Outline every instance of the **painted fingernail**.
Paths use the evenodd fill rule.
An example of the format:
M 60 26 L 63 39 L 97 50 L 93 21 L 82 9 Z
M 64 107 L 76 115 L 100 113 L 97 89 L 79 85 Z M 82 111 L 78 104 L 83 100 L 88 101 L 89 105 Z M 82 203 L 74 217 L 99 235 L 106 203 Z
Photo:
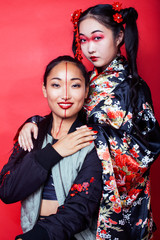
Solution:
M 94 142 L 92 141 L 88 142 L 90 143 Z
M 88 127 L 89 131 L 90 130 L 94 129 L 92 127 Z
M 93 131 L 93 133 L 98 133 L 98 131 Z

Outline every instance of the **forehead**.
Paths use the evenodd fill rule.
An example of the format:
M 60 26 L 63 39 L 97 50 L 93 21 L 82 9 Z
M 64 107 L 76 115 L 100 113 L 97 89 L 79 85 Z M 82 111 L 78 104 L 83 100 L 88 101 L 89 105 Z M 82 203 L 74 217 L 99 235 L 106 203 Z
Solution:
M 89 17 L 85 19 L 80 23 L 79 28 L 79 32 L 83 34 L 88 32 L 89 33 L 93 32 L 97 30 L 99 30 L 105 32 L 108 28 L 99 22 L 95 19 L 91 17 Z
M 71 62 L 63 61 L 61 62 L 54 67 L 53 67 L 48 76 L 49 77 L 59 77 L 63 78 L 67 77 L 74 78 L 82 78 L 80 79 L 84 78 L 82 72 L 76 64 L 77 63 Z

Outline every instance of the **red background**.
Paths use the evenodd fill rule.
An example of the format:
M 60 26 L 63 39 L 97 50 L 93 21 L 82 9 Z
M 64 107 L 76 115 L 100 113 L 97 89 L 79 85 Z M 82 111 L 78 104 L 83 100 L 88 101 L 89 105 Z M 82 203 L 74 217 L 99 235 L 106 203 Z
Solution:
M 47 103 L 43 98 L 41 88 L 43 73 L 46 65 L 51 60 L 59 55 L 68 54 L 72 54 L 71 50 L 72 34 L 73 29 L 70 20 L 70 16 L 73 11 L 80 8 L 85 9 L 93 5 L 101 3 L 113 3 L 112 1 L 88 0 L 82 0 L 76 1 L 70 0 L 66 1 L 42 0 L 6 0 L 1 2 L 0 11 L 0 72 L 1 81 L 0 88 L 0 107 L 1 111 L 0 124 L 0 170 L 7 161 L 12 147 L 12 140 L 17 129 L 25 119 L 32 115 L 37 114 L 43 115 L 48 113 Z M 139 44 L 138 63 L 140 76 L 147 82 L 151 89 L 156 118 L 160 121 L 159 98 L 159 55 L 160 51 L 159 38 L 159 15 L 160 5 L 159 0 L 150 0 L 146 1 L 142 0 L 137 1 L 133 0 L 121 0 L 123 7 L 133 6 L 138 10 L 139 16 L 138 23 L 140 40 Z M 20 203 L 6 205 L 0 201 L 0 239 L 7 240 L 14 239 L 15 235 L 21 233 L 20 222 Z M 160 222 L 158 219 L 160 212 L 160 207 L 159 200 L 160 196 L 159 185 L 160 178 L 158 169 L 160 166 L 159 158 L 153 165 L 151 170 L 152 204 L 154 218 L 158 228 L 154 240 L 160 239 Z M 86 60 L 85 62 L 90 70 L 91 67 Z

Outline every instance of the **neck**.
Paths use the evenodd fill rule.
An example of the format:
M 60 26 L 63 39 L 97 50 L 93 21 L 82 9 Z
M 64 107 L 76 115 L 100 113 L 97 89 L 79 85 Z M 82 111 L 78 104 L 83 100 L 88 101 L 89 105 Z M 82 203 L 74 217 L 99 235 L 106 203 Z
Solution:
M 108 69 L 108 67 L 118 55 L 116 53 L 115 55 L 111 61 L 106 65 L 101 67 L 100 70 L 99 74 L 100 73 L 103 72 L 107 67 Z M 98 71 L 99 71 L 99 70 L 98 69 Z
M 56 116 L 53 116 L 53 121 L 52 126 L 51 133 L 53 137 L 53 138 L 58 139 L 65 136 L 67 134 L 75 120 L 76 120 L 77 116 L 77 115 L 71 118 L 60 118 Z

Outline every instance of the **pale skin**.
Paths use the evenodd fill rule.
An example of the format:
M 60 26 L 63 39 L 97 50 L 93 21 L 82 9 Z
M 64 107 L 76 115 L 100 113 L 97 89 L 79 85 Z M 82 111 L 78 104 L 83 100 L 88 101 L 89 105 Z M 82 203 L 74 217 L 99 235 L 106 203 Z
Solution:
M 75 96 L 80 96 L 79 104 L 73 104 L 71 108 L 67 109 L 67 110 L 59 108 L 59 104 L 53 104 L 53 102 L 56 102 L 55 99 L 52 99 L 52 95 L 50 94 L 51 90 L 50 91 L 49 85 L 55 84 L 57 88 L 57 86 L 61 81 L 58 77 L 47 81 L 47 86 L 42 85 L 42 90 L 45 98 L 47 98 L 48 104 L 52 111 L 53 108 L 52 115 L 54 110 L 58 111 L 61 110 L 60 118 L 54 117 L 54 124 L 52 132 L 53 137 L 60 140 L 55 144 L 54 148 L 60 153 L 63 158 L 74 153 L 90 144 L 90 141 L 93 141 L 95 133 L 89 128 L 85 125 L 75 131 L 75 132 L 68 134 L 68 130 L 77 117 L 78 113 L 81 109 L 83 105 L 84 101 L 88 94 L 88 87 L 85 87 L 85 83 L 83 83 L 85 90 L 85 94 L 79 91 L 79 92 L 75 90 Z M 19 134 L 18 140 L 20 145 L 25 150 L 31 151 L 33 147 L 32 141 L 28 132 L 28 126 L 30 127 L 36 140 L 38 132 L 36 124 L 30 123 L 26 123 L 22 129 Z M 68 94 L 68 96 L 61 97 L 61 101 L 70 101 L 71 97 L 69 96 L 71 87 L 68 85 L 66 89 L 66 82 L 63 86 L 64 89 L 63 92 L 64 95 Z M 74 77 L 75 86 L 82 82 L 78 78 Z M 72 67 L 72 73 L 75 77 L 78 71 L 73 71 Z M 56 67 L 50 71 L 53 76 Z M 78 70 L 77 66 L 75 69 Z M 78 73 L 80 74 L 80 69 Z M 74 91 L 72 90 L 71 94 Z M 66 114 L 67 112 L 67 116 L 65 116 Z M 63 151 L 59 149 L 63 149 Z M 82 73 L 81 76 L 82 79 Z M 61 129 L 61 131 L 58 130 Z M 73 84 L 73 79 L 72 82 Z M 57 134 L 58 131 L 58 136 Z
M 107 67 L 117 54 L 119 45 L 122 41 L 124 36 L 124 34 L 121 30 L 115 39 L 111 30 L 93 18 L 90 17 L 85 19 L 80 23 L 79 29 L 79 33 L 81 42 L 81 48 L 86 58 L 91 62 L 92 62 L 95 67 L 103 69 Z M 33 150 L 33 143 L 31 137 L 31 132 L 36 140 L 38 132 L 38 128 L 36 124 L 32 123 L 26 123 L 23 127 L 19 134 L 18 140 L 21 147 L 23 147 L 25 151 L 26 150 L 31 151 L 32 148 Z M 81 145 L 77 144 L 77 150 L 80 146 L 82 147 L 84 146 L 82 142 L 87 139 L 86 138 L 86 134 L 90 135 L 90 137 L 92 133 L 88 129 L 85 125 L 84 128 L 80 129 L 77 133 L 81 135 Z M 91 140 L 88 137 L 89 141 Z
M 79 28 L 79 32 L 81 44 L 81 48 L 83 53 L 88 60 L 97 68 L 100 68 L 102 72 L 113 60 L 116 56 L 118 52 L 119 48 L 119 44 L 123 41 L 124 34 L 121 30 L 115 38 L 113 32 L 113 31 L 102 24 L 95 19 L 91 17 L 88 18 L 84 19 L 80 24 Z

